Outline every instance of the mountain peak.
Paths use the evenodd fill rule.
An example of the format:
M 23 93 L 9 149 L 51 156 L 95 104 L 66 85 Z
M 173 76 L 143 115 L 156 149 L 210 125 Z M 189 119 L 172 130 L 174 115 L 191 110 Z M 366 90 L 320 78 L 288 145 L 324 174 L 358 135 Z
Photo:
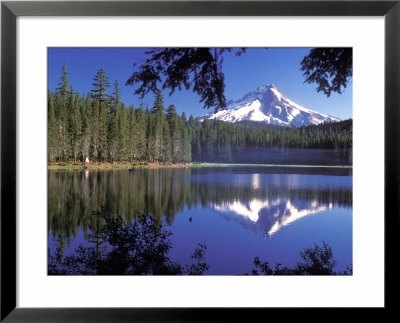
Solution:
M 272 88 L 276 88 L 276 86 L 272 83 L 267 83 L 267 84 L 259 86 L 257 89 L 258 90 L 262 90 Z
M 272 83 L 268 83 L 260 86 L 255 90 L 244 95 L 240 100 L 234 101 L 228 101 L 228 109 L 204 116 L 199 120 L 210 119 L 215 119 L 230 122 L 251 121 L 264 122 L 268 124 L 282 126 L 305 126 L 315 124 L 320 124 L 326 122 L 333 122 L 340 121 L 341 119 L 323 114 L 303 107 L 295 103 L 289 99 Z
M 270 83 L 267 83 L 267 84 L 259 86 L 256 90 L 256 92 L 267 92 L 269 90 L 273 89 L 277 89 L 277 88 L 274 84 Z

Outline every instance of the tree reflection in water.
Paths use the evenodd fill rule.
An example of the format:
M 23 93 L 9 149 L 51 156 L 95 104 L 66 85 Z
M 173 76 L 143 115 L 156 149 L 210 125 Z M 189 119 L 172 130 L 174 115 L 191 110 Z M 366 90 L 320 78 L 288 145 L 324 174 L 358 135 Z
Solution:
M 194 263 L 183 265 L 168 258 L 168 252 L 173 247 L 169 239 L 171 233 L 149 216 L 138 216 L 131 222 L 124 221 L 119 217 L 112 217 L 104 210 L 100 213 L 95 214 L 98 220 L 104 224 L 97 230 L 95 234 L 88 236 L 93 245 L 89 247 L 79 246 L 73 255 L 63 257 L 63 246 L 59 245 L 54 255 L 49 252 L 48 269 L 48 275 L 202 275 L 209 267 L 205 260 L 206 245 L 201 242 L 191 255 Z
M 128 174 L 125 170 L 103 171 L 91 170 L 86 174 L 80 171 L 48 171 L 48 231 L 55 238 L 71 239 L 76 238 L 79 229 L 87 236 L 89 231 L 96 232 L 98 223 L 93 212 L 98 212 L 101 206 L 105 206 L 115 214 L 120 214 L 126 222 L 131 222 L 137 214 L 150 214 L 158 223 L 162 223 L 163 219 L 170 225 L 174 222 L 176 214 L 186 207 L 190 209 L 197 206 L 204 206 L 212 205 L 220 208 L 228 206 L 235 201 L 268 201 L 270 205 L 277 201 L 289 201 L 294 205 L 298 204 L 301 209 L 307 208 L 314 203 L 314 210 L 319 206 L 335 206 L 352 208 L 352 191 L 351 187 L 309 185 L 305 187 L 298 187 L 288 183 L 280 183 L 276 185 L 260 180 L 258 187 L 254 187 L 254 183 L 240 182 L 244 179 L 251 178 L 251 174 L 240 177 L 226 173 L 229 170 L 221 168 L 216 174 L 225 180 L 215 181 L 215 173 L 205 169 L 187 169 L 156 169 L 138 170 L 133 174 Z M 263 228 L 267 234 L 276 221 L 275 217 L 264 214 L 259 219 L 259 226 Z M 240 179 L 234 183 L 231 179 Z M 329 170 L 340 172 L 345 170 Z

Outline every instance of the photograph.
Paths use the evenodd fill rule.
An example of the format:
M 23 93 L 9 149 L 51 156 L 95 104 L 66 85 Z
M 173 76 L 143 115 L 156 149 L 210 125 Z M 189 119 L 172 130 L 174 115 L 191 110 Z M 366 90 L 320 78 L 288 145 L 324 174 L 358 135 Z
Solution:
M 153 47 L 47 47 L 47 274 L 52 276 L 89 275 L 151 275 L 240 276 L 244 275 L 311 276 L 353 276 L 353 47 Z

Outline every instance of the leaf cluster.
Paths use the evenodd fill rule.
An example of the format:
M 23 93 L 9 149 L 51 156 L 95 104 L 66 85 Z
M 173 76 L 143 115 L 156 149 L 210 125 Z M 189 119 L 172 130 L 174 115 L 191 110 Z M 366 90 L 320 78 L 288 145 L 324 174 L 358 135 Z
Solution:
M 349 79 L 352 75 L 352 48 L 313 48 L 307 56 L 305 56 L 301 62 L 301 69 L 306 77 L 305 83 L 315 83 L 318 85 L 317 89 L 318 93 L 322 91 L 328 97 L 334 92 L 341 94 L 343 90 L 346 86 Z
M 162 83 L 162 89 L 170 88 L 170 96 L 176 89 L 180 90 L 184 88 L 189 91 L 193 83 L 193 92 L 197 93 L 200 97 L 200 102 L 204 102 L 204 108 L 214 107 L 215 111 L 226 107 L 226 99 L 224 93 L 225 86 L 224 75 L 222 68 L 223 58 L 222 54 L 225 52 L 230 52 L 233 48 L 157 48 L 145 53 L 151 56 L 146 59 L 144 63 L 140 65 L 139 70 L 133 73 L 126 83 L 128 85 L 139 84 L 139 88 L 133 92 L 142 98 L 150 91 L 156 94 L 159 87 L 159 83 Z M 240 55 L 245 52 L 244 48 L 236 49 L 236 55 Z

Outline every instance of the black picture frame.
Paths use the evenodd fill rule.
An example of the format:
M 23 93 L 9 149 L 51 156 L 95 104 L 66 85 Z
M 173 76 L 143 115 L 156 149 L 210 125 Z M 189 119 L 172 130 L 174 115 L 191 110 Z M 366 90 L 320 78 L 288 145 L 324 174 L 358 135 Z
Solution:
M 276 309 L 212 308 L 43 308 L 16 308 L 17 290 L 16 292 L 16 194 L 17 190 L 16 171 L 16 136 L 17 132 L 16 111 L 16 19 L 20 16 L 382 16 L 385 20 L 385 182 L 385 305 L 383 309 L 375 309 L 379 315 L 390 310 L 396 311 L 397 303 L 396 291 L 399 281 L 395 263 L 398 256 L 399 234 L 399 200 L 400 158 L 399 139 L 400 85 L 400 1 L 272 1 L 94 1 L 71 2 L 43 1 L 5 1 L 1 3 L 1 242 L 1 321 L 8 322 L 106 322 L 151 321 L 155 322 L 178 321 L 238 321 L 246 314 L 246 321 L 258 320 L 257 317 L 265 317 L 265 310 L 280 311 L 281 316 L 287 308 Z M 332 309 L 325 309 L 333 314 Z

